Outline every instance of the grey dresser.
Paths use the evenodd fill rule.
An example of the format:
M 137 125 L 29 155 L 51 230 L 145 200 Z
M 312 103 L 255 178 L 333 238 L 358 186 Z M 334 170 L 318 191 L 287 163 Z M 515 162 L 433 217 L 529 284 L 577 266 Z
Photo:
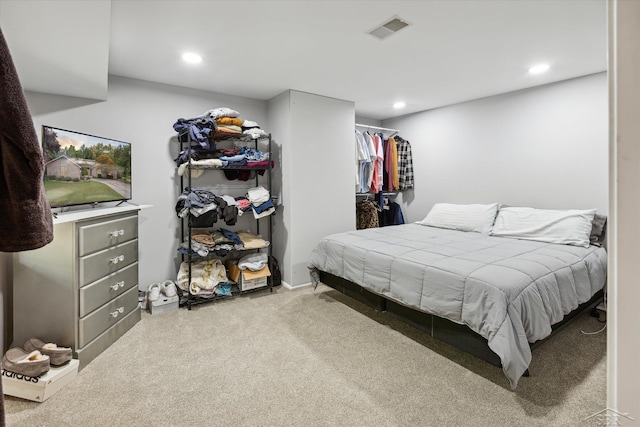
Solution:
M 61 346 L 72 347 L 81 369 L 108 347 L 139 321 L 141 317 L 138 301 L 138 210 L 129 210 L 108 209 L 103 212 L 86 219 L 54 221 L 54 241 L 43 248 L 14 254 L 13 265 L 13 316 L 14 346 L 21 346 L 29 338 L 36 337 L 45 342 L 53 342 Z

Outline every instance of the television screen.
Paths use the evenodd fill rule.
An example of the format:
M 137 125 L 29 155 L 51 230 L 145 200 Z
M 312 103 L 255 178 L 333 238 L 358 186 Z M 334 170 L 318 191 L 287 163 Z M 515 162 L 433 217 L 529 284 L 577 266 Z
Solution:
M 42 143 L 45 166 L 44 185 L 48 200 L 52 208 L 58 207 L 114 201 L 122 201 L 131 199 L 131 143 L 118 141 L 86 134 L 47 126 L 42 126 Z

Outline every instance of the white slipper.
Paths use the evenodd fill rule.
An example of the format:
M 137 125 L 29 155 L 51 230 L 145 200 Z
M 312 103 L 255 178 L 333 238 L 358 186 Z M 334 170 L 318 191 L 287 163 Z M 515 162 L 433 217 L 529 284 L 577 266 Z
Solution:
M 72 349 L 69 347 L 60 347 L 53 343 L 46 343 L 37 338 L 32 338 L 24 343 L 23 348 L 27 351 L 33 352 L 38 351 L 44 355 L 49 356 L 51 365 L 58 366 L 65 364 L 72 359 Z

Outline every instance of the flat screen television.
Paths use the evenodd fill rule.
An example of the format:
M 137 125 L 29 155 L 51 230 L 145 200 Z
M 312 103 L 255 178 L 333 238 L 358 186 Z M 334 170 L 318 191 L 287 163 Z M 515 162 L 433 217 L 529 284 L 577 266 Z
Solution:
M 52 208 L 107 202 L 131 200 L 131 144 L 129 143 L 44 125 L 42 125 L 42 146 L 45 165 L 44 184 L 47 198 Z

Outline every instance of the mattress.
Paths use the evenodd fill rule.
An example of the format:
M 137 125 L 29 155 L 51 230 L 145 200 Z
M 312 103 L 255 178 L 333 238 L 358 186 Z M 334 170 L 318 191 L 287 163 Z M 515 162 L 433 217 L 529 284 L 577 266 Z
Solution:
M 530 344 L 551 335 L 552 326 L 580 304 L 587 301 L 605 285 L 607 256 L 604 248 L 593 246 L 583 247 L 490 236 L 485 234 L 444 229 L 417 224 L 405 224 L 396 226 L 358 230 L 330 235 L 322 239 L 312 253 L 309 264 L 313 282 L 318 283 L 318 270 L 336 275 L 402 304 L 465 325 L 487 339 L 489 348 L 501 358 L 503 370 L 513 390 L 531 361 Z

